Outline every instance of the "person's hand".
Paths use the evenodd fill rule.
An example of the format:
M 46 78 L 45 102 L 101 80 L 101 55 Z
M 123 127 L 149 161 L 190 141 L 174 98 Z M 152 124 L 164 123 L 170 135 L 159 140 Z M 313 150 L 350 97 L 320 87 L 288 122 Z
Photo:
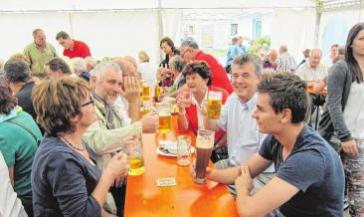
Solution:
M 155 133 L 159 126 L 159 118 L 158 114 L 154 113 L 155 112 L 151 112 L 142 117 L 142 121 L 141 119 L 143 127 L 143 132 L 146 133 Z
M 253 188 L 253 180 L 252 180 L 248 166 L 244 164 L 245 165 L 241 165 L 241 175 L 235 179 L 235 183 L 236 189 L 242 189 L 246 188 L 248 191 L 249 193 Z
M 195 169 L 196 165 L 195 159 L 194 161 L 191 162 L 193 163 L 191 163 L 189 168 L 191 176 L 194 178 L 196 177 L 196 173 Z M 211 168 L 207 167 L 206 168 L 206 178 L 209 178 L 213 170 Z
M 125 177 L 127 174 L 130 167 L 127 160 L 127 156 L 125 153 L 121 152 L 120 152 L 116 154 L 115 154 L 108 163 L 105 169 L 105 172 L 111 176 L 115 180 L 120 177 Z
M 320 80 L 321 81 L 314 82 L 313 87 L 313 91 L 315 94 L 319 94 L 325 87 L 326 86 L 325 82 Z
M 350 140 L 342 143 L 342 148 L 345 153 L 354 157 L 358 156 L 359 154 L 358 147 L 355 141 L 356 140 Z
M 177 102 L 177 104 L 179 108 L 180 111 L 185 111 L 185 109 L 191 105 L 191 103 L 190 94 L 188 90 L 186 91 L 181 91 L 176 98 Z
M 127 100 L 129 103 L 133 103 L 138 102 L 140 95 L 140 84 L 138 80 L 135 76 L 126 76 L 124 79 L 124 95 Z

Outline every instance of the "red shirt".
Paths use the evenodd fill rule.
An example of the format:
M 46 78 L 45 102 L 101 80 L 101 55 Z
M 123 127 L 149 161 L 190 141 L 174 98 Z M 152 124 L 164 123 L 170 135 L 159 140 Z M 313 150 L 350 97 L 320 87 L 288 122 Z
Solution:
M 191 130 L 193 131 L 195 135 L 197 135 L 198 127 L 198 118 L 196 105 L 192 104 L 190 106 L 186 108 L 186 118 L 188 119 L 189 125 L 189 130 Z M 229 95 L 224 89 L 217 87 L 211 86 L 207 89 L 209 90 L 222 92 L 222 103 L 224 104 Z M 215 142 L 219 140 L 225 133 L 225 131 L 221 130 L 215 132 Z
M 74 43 L 72 51 L 71 49 L 64 49 L 63 54 L 63 55 L 68 57 L 71 58 L 79 57 L 84 58 L 91 56 L 91 53 L 89 48 L 88 45 L 81 41 L 73 40 Z
M 212 81 L 211 85 L 217 87 L 219 87 L 225 89 L 230 95 L 233 91 L 233 89 L 229 80 L 226 72 L 222 65 L 212 56 L 201 51 L 199 51 L 196 56 L 194 60 L 201 61 L 205 61 L 208 65 L 210 68 L 212 76 Z

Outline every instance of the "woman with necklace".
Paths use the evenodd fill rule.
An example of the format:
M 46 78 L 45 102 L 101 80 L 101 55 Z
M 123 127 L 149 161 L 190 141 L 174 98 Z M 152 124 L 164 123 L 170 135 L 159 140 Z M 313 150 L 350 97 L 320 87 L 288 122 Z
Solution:
M 222 104 L 224 104 L 228 96 L 228 94 L 224 89 L 212 86 L 211 85 L 211 81 L 212 79 L 209 67 L 205 62 L 201 61 L 199 62 L 194 62 L 190 63 L 184 68 L 183 72 L 183 76 L 185 77 L 188 90 L 180 92 L 177 98 L 177 102 L 179 106 L 179 112 L 178 123 L 179 129 L 183 131 L 188 130 L 192 130 L 196 136 L 198 129 L 204 129 L 203 110 L 202 111 L 203 104 L 207 102 L 208 91 L 217 91 L 222 93 Z M 222 145 L 224 144 L 224 138 L 225 132 L 221 130 L 215 133 L 215 144 Z
M 33 196 L 34 216 L 113 216 L 104 210 L 107 194 L 109 189 L 113 184 L 115 180 L 126 175 L 129 167 L 126 155 L 122 153 L 116 154 L 110 161 L 102 173 L 100 171 L 93 162 L 85 145 L 82 139 L 84 133 L 89 126 L 94 122 L 96 117 L 94 109 L 93 100 L 89 94 L 90 89 L 87 83 L 79 78 L 72 78 L 68 77 L 55 81 L 43 81 L 37 84 L 33 92 L 33 102 L 37 116 L 37 120 L 45 130 L 47 135 L 38 148 L 34 161 L 32 171 Z

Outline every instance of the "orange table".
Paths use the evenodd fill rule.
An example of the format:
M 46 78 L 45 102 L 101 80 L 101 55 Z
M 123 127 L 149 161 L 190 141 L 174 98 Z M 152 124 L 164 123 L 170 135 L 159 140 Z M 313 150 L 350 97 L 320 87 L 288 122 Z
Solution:
M 144 174 L 140 176 L 128 176 L 124 215 L 127 217 L 145 217 L 150 216 L 173 217 L 182 217 L 186 216 L 197 217 L 205 216 L 210 217 L 233 216 L 237 216 L 235 201 L 223 185 L 209 181 L 204 185 L 199 185 L 194 183 L 189 171 L 189 167 L 184 167 L 176 165 L 176 158 L 158 156 L 156 152 L 156 138 L 155 134 L 143 134 L 143 147 L 146 170 Z M 169 187 L 158 187 L 156 184 L 157 178 L 175 177 L 177 185 Z

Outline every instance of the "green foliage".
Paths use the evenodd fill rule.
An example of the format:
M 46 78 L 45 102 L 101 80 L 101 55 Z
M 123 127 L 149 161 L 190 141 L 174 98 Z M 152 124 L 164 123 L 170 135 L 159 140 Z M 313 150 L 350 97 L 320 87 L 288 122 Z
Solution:
M 247 51 L 251 54 L 258 55 L 262 52 L 268 52 L 271 44 L 270 38 L 266 36 L 262 37 L 260 37 L 252 40 L 250 43 L 249 51 Z

